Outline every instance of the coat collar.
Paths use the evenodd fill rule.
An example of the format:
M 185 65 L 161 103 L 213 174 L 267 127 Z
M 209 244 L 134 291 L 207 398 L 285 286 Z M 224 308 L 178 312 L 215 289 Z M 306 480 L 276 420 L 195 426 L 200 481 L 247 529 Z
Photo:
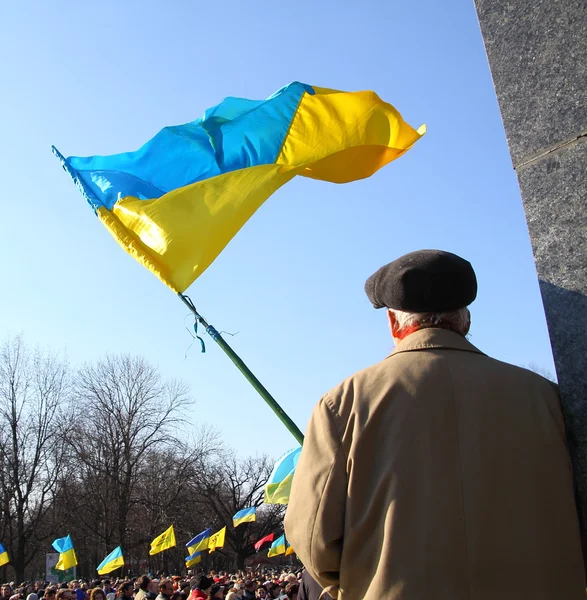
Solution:
M 448 330 L 437 328 L 425 328 L 417 331 L 409 335 L 397 344 L 390 356 L 401 352 L 405 352 L 438 348 L 451 349 L 476 353 L 484 354 L 474 346 L 464 337 L 454 332 Z

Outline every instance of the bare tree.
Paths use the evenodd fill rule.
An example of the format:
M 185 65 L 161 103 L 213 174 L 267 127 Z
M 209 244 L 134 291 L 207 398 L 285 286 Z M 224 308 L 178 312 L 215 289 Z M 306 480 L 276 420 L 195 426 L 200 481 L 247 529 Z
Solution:
M 79 435 L 69 437 L 69 441 L 81 466 L 80 479 L 89 493 L 84 495 L 85 504 L 81 514 L 86 526 L 96 532 L 101 547 L 105 549 L 118 545 L 127 546 L 129 516 L 137 500 L 137 486 L 148 458 L 153 451 L 161 451 L 177 442 L 174 430 L 183 420 L 183 410 L 191 404 L 185 385 L 174 381 L 163 381 L 157 370 L 142 358 L 126 356 L 108 356 L 93 365 L 88 365 L 79 370 L 75 387 L 76 410 Z
M 17 581 L 23 581 L 25 569 L 39 549 L 42 541 L 42 524 L 58 490 L 65 467 L 63 437 L 59 429 L 64 420 L 64 410 L 67 403 L 70 387 L 68 365 L 54 356 L 37 351 L 31 354 L 21 338 L 5 341 L 0 350 L 0 487 L 2 498 L 2 513 L 1 534 L 9 553 Z
M 246 558 L 256 553 L 254 546 L 255 541 L 272 532 L 281 532 L 284 507 L 279 505 L 263 505 L 264 486 L 272 470 L 273 462 L 266 456 L 261 456 L 238 459 L 234 451 L 226 451 L 219 454 L 216 461 L 208 463 L 200 473 L 194 498 L 202 514 L 206 514 L 210 523 L 215 523 L 218 528 L 227 525 L 226 538 L 229 547 L 223 551 L 226 556 L 231 548 L 238 569 L 243 569 Z M 244 524 L 236 528 L 232 528 L 232 517 L 237 511 L 253 506 L 258 508 L 256 522 Z

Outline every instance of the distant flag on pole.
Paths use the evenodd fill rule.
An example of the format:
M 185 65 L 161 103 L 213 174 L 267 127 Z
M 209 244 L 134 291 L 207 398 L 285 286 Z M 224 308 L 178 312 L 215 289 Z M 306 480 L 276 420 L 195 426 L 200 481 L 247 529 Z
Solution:
M 103 560 L 97 568 L 98 574 L 102 575 L 107 574 L 125 565 L 121 547 L 118 546 Z
M 285 554 L 286 550 L 285 534 L 278 538 L 274 541 L 270 548 L 267 556 L 270 557 L 277 556 L 281 554 Z
M 240 524 L 248 522 L 256 522 L 256 507 L 249 507 L 251 508 L 246 508 L 239 511 L 233 516 L 233 525 L 236 529 Z
M 212 530 L 208 528 L 196 536 L 186 544 L 186 546 L 190 555 L 208 549 L 209 541 L 211 534 Z
M 202 556 L 201 557 L 201 552 L 196 552 L 185 558 L 186 569 L 187 568 L 189 568 L 201 562 Z
M 53 548 L 59 553 L 59 559 L 54 569 L 65 571 L 77 565 L 77 560 L 70 534 L 65 537 L 56 539 L 52 544 Z
M 170 548 L 176 546 L 176 541 L 175 537 L 174 528 L 172 524 L 167 530 L 160 535 L 155 538 L 151 543 L 151 547 L 149 553 L 150 555 L 154 555 Z
M 202 117 L 187 124 L 165 127 L 138 150 L 107 156 L 65 157 L 52 147 L 64 168 L 114 239 L 132 256 L 175 292 L 183 292 L 199 277 L 262 204 L 277 190 L 297 175 L 335 183 L 345 183 L 369 177 L 382 167 L 405 153 L 424 133 L 425 127 L 416 130 L 406 123 L 398 111 L 372 91 L 345 92 L 293 82 L 261 101 L 230 97 L 204 113 Z
M 270 534 L 264 537 L 257 541 L 254 545 L 255 551 L 259 552 L 264 544 L 271 542 L 273 542 L 274 538 L 274 533 L 270 533 Z
M 210 536 L 208 548 L 210 553 L 214 552 L 218 548 L 222 548 L 225 542 L 226 526 L 220 530 L 211 536 Z
M 293 477 L 301 452 L 301 446 L 287 452 L 277 461 L 267 483 L 265 485 L 264 502 L 268 504 L 288 504 Z
M 4 546 L 0 543 L 0 566 L 2 566 L 10 562 L 8 554 Z

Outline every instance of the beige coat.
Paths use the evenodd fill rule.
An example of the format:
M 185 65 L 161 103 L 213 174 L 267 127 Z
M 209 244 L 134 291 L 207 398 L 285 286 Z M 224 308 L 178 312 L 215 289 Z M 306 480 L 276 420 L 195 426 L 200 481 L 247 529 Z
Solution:
M 286 537 L 308 570 L 335 597 L 347 599 L 434 600 L 584 600 L 585 584 L 571 469 L 556 386 L 536 374 L 487 357 L 455 332 L 428 328 L 407 336 L 387 359 L 352 376 L 322 398 L 311 416 L 285 519 Z

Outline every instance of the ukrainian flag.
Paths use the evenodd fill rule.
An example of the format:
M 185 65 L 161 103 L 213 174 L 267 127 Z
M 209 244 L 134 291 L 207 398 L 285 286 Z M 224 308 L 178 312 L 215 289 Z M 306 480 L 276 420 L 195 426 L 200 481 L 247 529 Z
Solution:
M 201 562 L 201 552 L 196 552 L 185 558 L 186 569 L 187 568 L 189 568 Z
M 286 542 L 286 547 L 285 556 L 295 554 L 295 552 L 293 548 L 290 544 Z
M 208 549 L 209 541 L 211 534 L 211 528 L 209 528 L 197 535 L 191 540 L 186 545 L 187 549 L 191 556 L 194 553 Z
M 77 560 L 70 535 L 65 536 L 67 537 L 56 539 L 52 544 L 53 548 L 60 554 L 59 559 L 54 569 L 65 571 L 77 565 Z
M 170 548 L 174 547 L 176 543 L 174 528 L 172 524 L 167 530 L 158 536 L 151 542 L 151 546 L 149 554 L 154 555 L 163 551 Z
M 256 507 L 249 507 L 251 508 L 246 508 L 239 511 L 233 516 L 233 525 L 236 529 L 240 524 L 250 522 L 256 522 Z
M 416 131 L 404 121 L 399 112 L 371 91 L 349 93 L 293 82 L 263 101 L 229 97 L 196 120 L 183 125 L 166 127 L 138 150 L 109 156 L 63 157 L 54 146 L 53 151 L 104 225 L 123 248 L 176 292 L 183 292 L 211 263 L 267 198 L 296 175 L 338 183 L 344 183 L 368 177 L 404 153 L 423 135 L 425 128 Z
M 0 566 L 2 566 L 10 562 L 7 551 L 6 550 L 4 546 L 0 543 Z
M 288 504 L 294 474 L 301 452 L 301 446 L 285 453 L 276 463 L 267 483 L 265 484 L 264 495 L 264 502 L 268 504 Z
M 97 568 L 98 574 L 102 575 L 107 574 L 125 565 L 121 547 L 119 546 L 108 555 L 100 564 Z
M 268 557 L 279 556 L 277 555 L 285 554 L 286 550 L 285 534 L 274 541 L 270 548 L 268 553 Z

